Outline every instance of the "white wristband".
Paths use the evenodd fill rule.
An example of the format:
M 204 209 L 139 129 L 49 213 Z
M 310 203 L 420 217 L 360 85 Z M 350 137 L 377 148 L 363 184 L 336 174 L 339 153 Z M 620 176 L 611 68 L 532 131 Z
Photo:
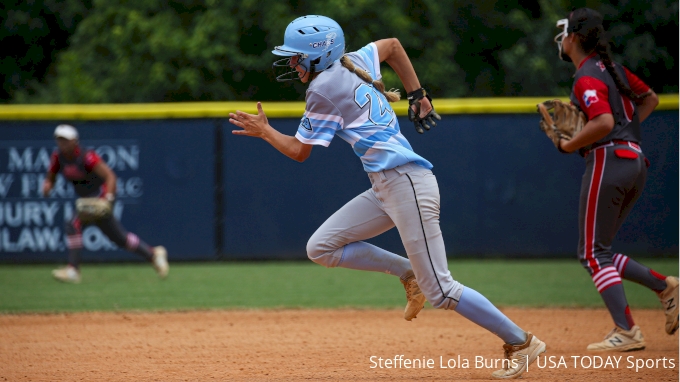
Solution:
M 113 202 L 115 197 L 114 196 L 112 193 L 106 193 L 105 195 L 105 199 L 109 201 L 109 202 Z

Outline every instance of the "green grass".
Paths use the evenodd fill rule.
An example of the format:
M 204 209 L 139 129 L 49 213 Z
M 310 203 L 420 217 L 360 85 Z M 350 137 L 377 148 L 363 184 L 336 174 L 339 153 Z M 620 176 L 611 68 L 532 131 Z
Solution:
M 245 308 L 335 308 L 339 307 L 380 308 L 402 307 L 405 300 L 403 289 L 397 278 L 383 274 L 343 269 L 328 269 L 309 262 L 226 263 L 172 263 L 168 280 L 159 280 L 150 266 L 142 264 L 100 265 L 85 264 L 82 268 L 83 283 L 77 285 L 63 284 L 53 280 L 50 273 L 52 265 L 0 265 L 0 313 L 41 312 L 218 309 Z M 575 260 L 453 260 L 448 265 L 455 279 L 488 297 L 496 306 L 553 307 L 600 307 L 604 306 L 588 275 Z M 626 281 L 624 285 L 631 308 L 660 308 L 657 297 L 646 288 Z M 643 263 L 664 274 L 678 275 L 678 261 L 673 259 L 644 259 Z

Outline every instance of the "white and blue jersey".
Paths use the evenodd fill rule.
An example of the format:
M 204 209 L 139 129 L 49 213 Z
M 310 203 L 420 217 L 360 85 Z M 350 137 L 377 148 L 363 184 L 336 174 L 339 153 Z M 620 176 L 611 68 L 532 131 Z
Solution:
M 335 135 L 349 143 L 362 162 L 366 172 L 376 172 L 389 169 L 412 162 L 428 169 L 433 167 L 431 163 L 414 152 L 410 144 L 402 134 L 395 113 L 384 95 L 371 84 L 365 82 L 336 61 L 333 65 L 321 73 L 311 82 L 306 94 L 306 108 L 296 135 L 297 139 L 306 144 L 328 146 Z M 358 51 L 346 54 L 356 66 L 366 71 L 375 79 L 381 79 L 380 66 L 377 48 L 373 42 Z

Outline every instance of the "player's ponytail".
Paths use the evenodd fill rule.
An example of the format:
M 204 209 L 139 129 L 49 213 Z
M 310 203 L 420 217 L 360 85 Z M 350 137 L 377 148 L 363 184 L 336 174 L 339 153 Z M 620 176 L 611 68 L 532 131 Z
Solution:
M 632 100 L 639 100 L 644 98 L 650 94 L 649 92 L 638 95 L 621 79 L 619 72 L 615 70 L 610 51 L 609 41 L 604 30 L 602 23 L 602 16 L 597 12 L 588 8 L 580 8 L 571 13 L 569 19 L 569 24 L 573 26 L 573 31 L 577 37 L 584 53 L 589 54 L 594 51 L 600 58 L 602 63 L 614 81 L 620 93 Z
M 389 102 L 395 102 L 400 100 L 400 94 L 398 89 L 391 89 L 386 92 L 384 83 L 380 80 L 373 80 L 369 73 L 355 66 L 353 62 L 351 61 L 347 55 L 343 55 L 340 60 L 343 67 L 356 74 L 360 78 L 364 81 L 371 84 L 384 95 Z
M 594 50 L 600 57 L 606 69 L 613 79 L 620 93 L 632 100 L 637 100 L 642 99 L 649 95 L 649 93 L 644 93 L 639 95 L 632 91 L 628 85 L 622 80 L 619 74 L 615 69 L 611 58 L 609 46 L 609 41 L 605 38 L 600 38 L 597 43 Z

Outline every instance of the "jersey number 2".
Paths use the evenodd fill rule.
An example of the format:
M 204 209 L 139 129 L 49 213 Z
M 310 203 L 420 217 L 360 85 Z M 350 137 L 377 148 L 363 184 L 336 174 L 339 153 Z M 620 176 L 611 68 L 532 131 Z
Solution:
M 382 125 L 389 126 L 392 122 L 394 118 L 394 114 L 385 97 L 376 90 L 373 86 L 364 83 L 355 88 L 355 95 L 354 99 L 359 108 L 363 109 L 369 103 L 369 110 L 368 117 L 370 121 L 377 125 Z

